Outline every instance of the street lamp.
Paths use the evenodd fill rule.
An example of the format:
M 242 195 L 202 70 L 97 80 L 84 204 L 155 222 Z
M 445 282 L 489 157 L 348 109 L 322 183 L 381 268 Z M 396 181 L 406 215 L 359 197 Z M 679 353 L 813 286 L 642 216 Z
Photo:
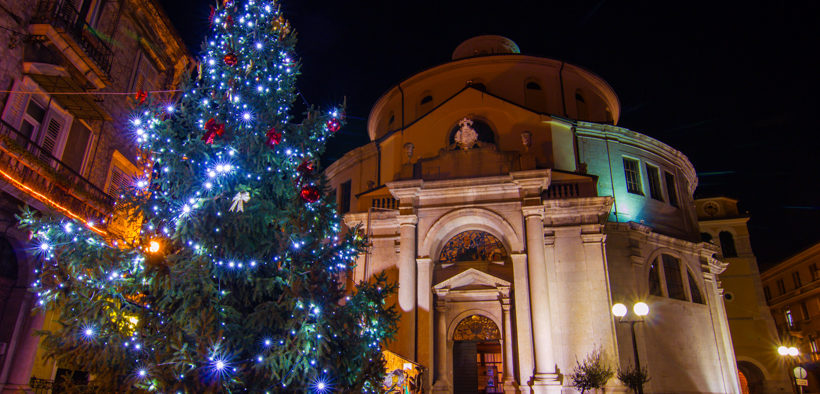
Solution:
M 612 306 L 612 314 L 619 318 L 618 323 L 629 323 L 630 325 L 636 370 L 641 371 L 640 363 L 635 331 L 635 323 L 643 322 L 643 318 L 649 313 L 649 306 L 643 302 L 638 302 L 633 305 L 633 313 L 639 318 L 630 320 L 624 320 L 624 318 L 627 314 L 628 310 L 626 306 L 621 303 L 617 303 Z M 641 383 L 637 389 L 637 394 L 643 394 L 643 388 Z
M 780 355 L 788 358 L 790 362 L 790 368 L 796 369 L 798 365 L 797 358 L 800 354 L 799 349 L 793 346 L 788 347 L 780 345 L 777 350 Z M 790 381 L 792 381 L 795 391 L 802 394 L 802 386 L 798 385 L 797 380 L 798 376 L 790 377 Z

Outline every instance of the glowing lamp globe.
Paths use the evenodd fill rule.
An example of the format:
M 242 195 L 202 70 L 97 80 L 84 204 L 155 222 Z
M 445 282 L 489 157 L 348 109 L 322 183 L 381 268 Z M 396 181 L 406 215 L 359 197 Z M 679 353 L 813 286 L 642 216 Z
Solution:
M 799 350 L 795 347 L 789 347 L 788 350 L 788 355 L 794 357 L 798 356 L 799 354 Z
M 153 240 L 149 242 L 148 251 L 151 253 L 155 253 L 159 252 L 160 248 L 160 244 L 158 241 L 154 240 Z
M 779 346 L 777 350 L 779 355 L 785 356 L 789 354 L 789 348 L 788 348 L 785 346 Z
M 649 311 L 649 308 L 647 304 L 643 302 L 638 302 L 633 306 L 633 310 L 636 315 L 640 316 L 644 316 L 648 315 Z
M 624 317 L 627 313 L 627 308 L 624 304 L 620 303 L 617 303 L 612 306 L 612 314 L 617 317 Z

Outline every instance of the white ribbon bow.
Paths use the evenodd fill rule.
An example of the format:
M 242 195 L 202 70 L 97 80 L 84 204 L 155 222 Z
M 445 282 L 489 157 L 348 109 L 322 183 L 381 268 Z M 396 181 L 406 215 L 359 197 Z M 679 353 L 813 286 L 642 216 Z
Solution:
M 248 191 L 244 192 L 239 192 L 233 197 L 232 204 L 229 210 L 231 212 L 237 211 L 240 212 L 244 212 L 244 204 L 250 200 L 250 195 Z

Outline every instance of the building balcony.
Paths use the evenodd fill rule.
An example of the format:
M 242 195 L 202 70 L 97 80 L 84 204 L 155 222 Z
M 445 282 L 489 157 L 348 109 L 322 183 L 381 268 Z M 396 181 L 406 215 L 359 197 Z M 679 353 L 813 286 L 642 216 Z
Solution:
M 100 224 L 103 220 L 114 208 L 114 199 L 81 175 L 29 139 L 7 123 L 0 121 L 0 178 L 13 189 L 5 188 L 7 192 L 24 201 L 36 200 L 44 205 L 65 215 L 86 222 Z
M 52 43 L 65 57 L 88 81 L 91 85 L 98 89 L 104 88 L 108 84 L 113 58 L 113 53 L 110 47 L 99 36 L 97 31 L 86 22 L 79 12 L 69 0 L 41 0 L 29 26 L 29 33 L 36 37 L 42 37 Z

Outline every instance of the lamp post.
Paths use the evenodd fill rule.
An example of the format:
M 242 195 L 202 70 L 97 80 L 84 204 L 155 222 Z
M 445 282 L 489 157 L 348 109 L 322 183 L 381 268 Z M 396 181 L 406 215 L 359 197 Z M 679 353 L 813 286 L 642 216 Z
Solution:
M 784 346 L 780 346 L 777 350 L 780 355 L 787 358 L 790 361 L 789 366 L 792 370 L 790 374 L 790 380 L 793 384 L 793 388 L 798 394 L 802 394 L 803 391 L 801 386 L 797 384 L 797 376 L 792 376 L 794 370 L 798 364 L 798 358 L 800 354 L 798 349 L 793 346 L 788 347 Z
M 635 331 L 635 324 L 643 321 L 644 316 L 648 315 L 649 311 L 649 306 L 643 302 L 638 302 L 633 305 L 633 312 L 639 318 L 630 320 L 623 320 L 628 311 L 627 307 L 621 303 L 617 303 L 612 306 L 612 314 L 619 318 L 618 323 L 629 323 L 631 332 L 632 342 L 634 354 L 634 358 L 637 371 L 641 371 L 641 367 L 640 363 Z M 643 387 L 642 383 L 637 386 L 637 394 L 643 394 Z

